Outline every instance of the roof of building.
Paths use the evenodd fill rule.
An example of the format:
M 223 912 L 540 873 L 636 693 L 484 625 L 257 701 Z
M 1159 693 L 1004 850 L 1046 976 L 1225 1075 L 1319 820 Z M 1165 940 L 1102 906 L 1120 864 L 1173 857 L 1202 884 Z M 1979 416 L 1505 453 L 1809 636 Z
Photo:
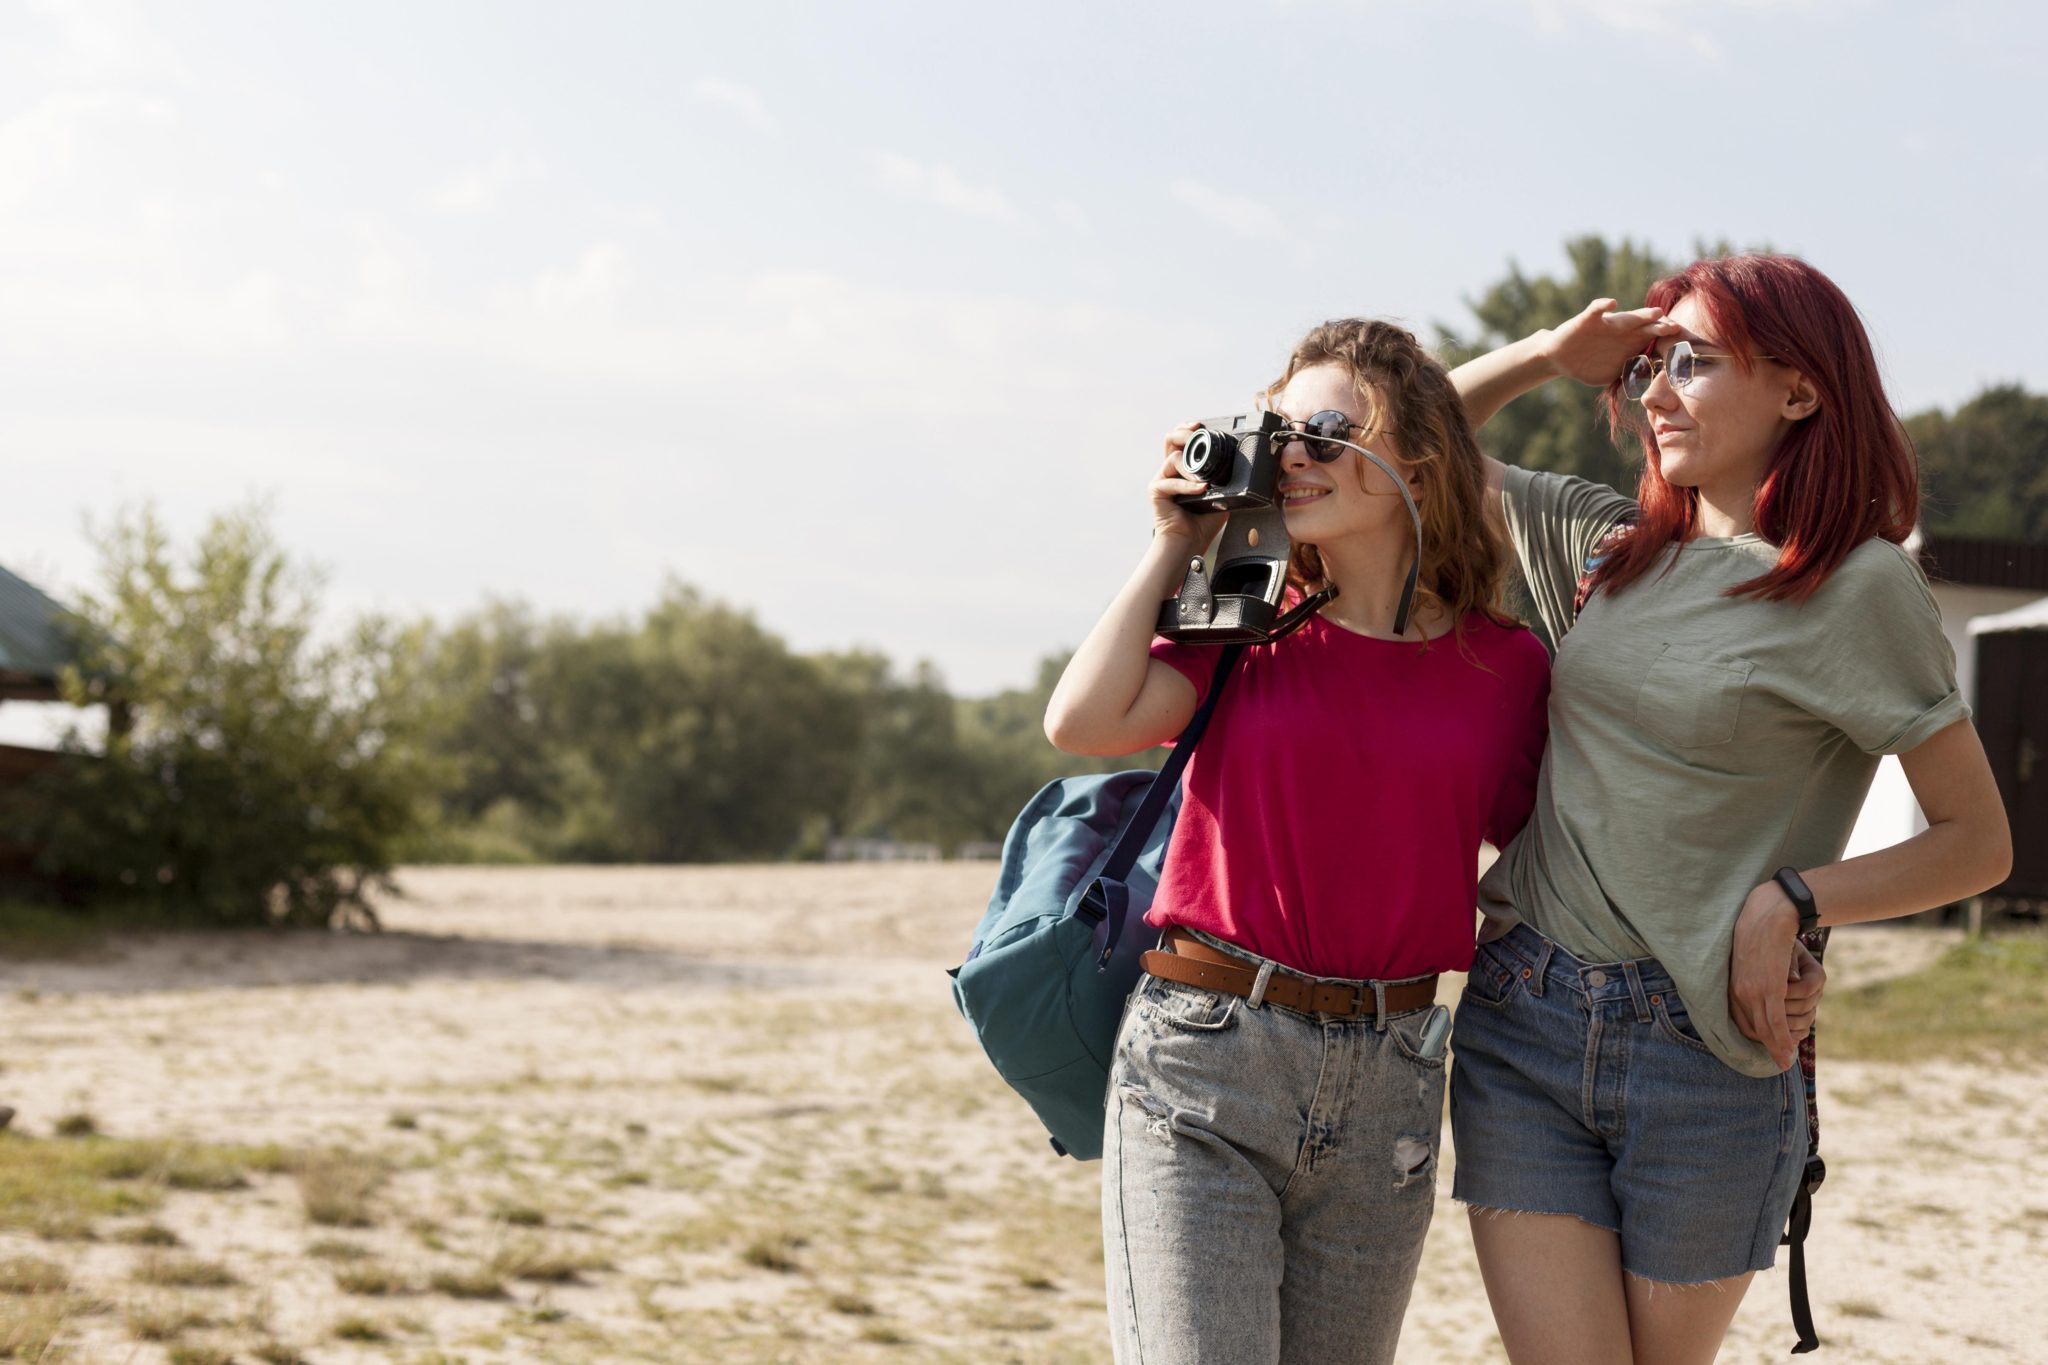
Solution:
M 1975 617 L 1967 624 L 1970 635 L 2025 631 L 2048 631 L 2048 596 L 2003 613 Z
M 0 697 L 27 698 L 56 696 L 56 681 L 63 668 L 74 660 L 74 653 L 60 623 L 69 614 L 64 607 L 27 581 L 0 566 Z

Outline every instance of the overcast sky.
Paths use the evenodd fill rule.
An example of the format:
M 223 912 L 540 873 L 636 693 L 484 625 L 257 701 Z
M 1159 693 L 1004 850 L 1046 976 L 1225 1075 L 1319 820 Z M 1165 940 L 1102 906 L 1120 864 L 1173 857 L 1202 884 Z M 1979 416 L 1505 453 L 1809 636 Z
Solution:
M 1160 434 L 1180 419 L 1243 409 L 1308 324 L 1357 311 L 1448 324 L 1510 262 L 1552 271 L 1569 235 L 1629 236 L 1679 256 L 1697 239 L 1767 240 L 1829 271 L 1868 319 L 1902 409 L 1955 404 L 1992 380 L 2048 387 L 2040 247 L 2048 199 L 2047 24 L 2038 5 L 1814 0 L 1357 0 L 1353 3 L 971 4 L 45 3 L 0 0 L 0 561 L 63 595 L 92 573 L 85 520 L 148 499 L 188 533 L 211 512 L 263 496 L 291 550 L 328 571 L 332 609 L 455 615 L 496 594 L 591 618 L 637 612 L 669 574 L 742 605 L 801 650 L 870 645 L 905 663 L 928 657 L 965 694 L 1028 682 L 1039 655 L 1075 643 L 1138 555 Z

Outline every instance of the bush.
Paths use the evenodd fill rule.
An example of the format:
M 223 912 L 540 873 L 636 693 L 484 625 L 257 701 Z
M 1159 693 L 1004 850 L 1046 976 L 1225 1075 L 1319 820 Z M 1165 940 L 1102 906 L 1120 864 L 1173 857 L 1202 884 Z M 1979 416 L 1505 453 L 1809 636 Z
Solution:
M 423 779 L 389 724 L 394 632 L 371 620 L 330 641 L 316 634 L 317 581 L 289 563 L 257 509 L 216 517 L 182 565 L 153 510 L 125 515 L 97 539 L 103 588 L 79 602 L 80 668 L 65 679 L 66 698 L 79 705 L 106 703 L 110 720 L 104 754 L 93 754 L 76 732 L 67 743 L 74 759 L 36 781 L 15 817 L 32 830 L 42 871 L 90 902 L 132 902 L 156 917 L 195 917 L 213 923 L 325 924 L 348 915 L 375 924 L 366 893 L 387 882 L 394 849 L 409 825 Z

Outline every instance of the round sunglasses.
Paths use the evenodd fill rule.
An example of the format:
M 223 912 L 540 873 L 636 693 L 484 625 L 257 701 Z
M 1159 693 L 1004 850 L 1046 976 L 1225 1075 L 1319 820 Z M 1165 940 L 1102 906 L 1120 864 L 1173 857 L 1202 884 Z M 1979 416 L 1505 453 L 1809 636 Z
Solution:
M 1289 443 L 1302 442 L 1307 454 L 1317 462 L 1327 464 L 1337 459 L 1348 448 L 1343 443 L 1351 432 L 1369 430 L 1366 426 L 1353 422 L 1341 411 L 1324 409 L 1298 421 L 1283 419 L 1286 429 L 1273 437 L 1274 446 L 1282 452 Z
M 1681 340 L 1672 345 L 1666 358 L 1661 359 L 1648 355 L 1637 356 L 1622 377 L 1623 392 L 1629 399 L 1639 401 L 1644 397 L 1660 371 L 1665 373 L 1673 389 L 1683 389 L 1697 377 L 1700 366 L 1735 358 L 1729 354 L 1698 354 L 1689 342 Z M 1749 358 L 1755 360 L 1775 360 L 1771 355 L 1756 355 Z

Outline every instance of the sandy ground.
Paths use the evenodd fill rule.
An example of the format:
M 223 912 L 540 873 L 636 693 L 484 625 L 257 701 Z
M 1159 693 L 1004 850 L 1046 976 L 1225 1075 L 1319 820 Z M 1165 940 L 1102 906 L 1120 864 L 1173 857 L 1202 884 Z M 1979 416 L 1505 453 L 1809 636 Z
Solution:
M 65 1113 L 89 1111 L 109 1135 L 346 1148 L 389 1161 L 372 1226 L 340 1234 L 310 1225 L 290 1175 L 256 1175 L 246 1190 L 170 1193 L 155 1219 L 236 1274 L 238 1286 L 177 1291 L 216 1324 L 184 1338 L 244 1349 L 262 1333 L 317 1361 L 1106 1361 L 1094 1167 L 1053 1158 L 1026 1109 L 996 1081 L 951 1005 L 942 968 L 957 960 L 989 889 L 988 864 L 837 868 L 408 870 L 382 935 L 135 936 L 82 960 L 0 961 L 0 1099 L 21 1110 L 15 1127 L 40 1137 Z M 2032 1072 L 1824 1063 L 1823 1110 L 1830 1169 L 1811 1249 L 1817 1312 L 1834 1361 L 1964 1362 L 2048 1359 L 2048 1309 L 2039 1290 L 2048 1208 L 2037 1155 L 2048 1135 L 2048 1092 Z M 1460 1211 L 1448 1201 L 1449 1161 L 1400 1359 L 1414 1364 L 1501 1360 Z M 165 1361 L 165 1346 L 134 1341 L 119 1309 L 162 1291 L 134 1283 L 139 1247 L 0 1234 L 0 1257 L 28 1252 L 69 1265 L 78 1284 L 117 1308 L 66 1325 L 75 1360 Z M 1917 926 L 1838 932 L 1830 966 L 1837 987 L 1924 964 L 1952 938 Z M 1774 1362 L 1791 1343 L 1783 1266 L 1749 1292 L 1722 1359 Z M 567 1258 L 585 1268 L 553 1283 L 507 1276 L 505 1298 L 469 1300 L 426 1287 L 435 1272 L 477 1267 L 509 1252 Z M 402 1293 L 351 1295 L 308 1248 L 340 1235 L 397 1275 Z M 365 1319 L 383 1341 L 337 1340 L 337 1324 Z

